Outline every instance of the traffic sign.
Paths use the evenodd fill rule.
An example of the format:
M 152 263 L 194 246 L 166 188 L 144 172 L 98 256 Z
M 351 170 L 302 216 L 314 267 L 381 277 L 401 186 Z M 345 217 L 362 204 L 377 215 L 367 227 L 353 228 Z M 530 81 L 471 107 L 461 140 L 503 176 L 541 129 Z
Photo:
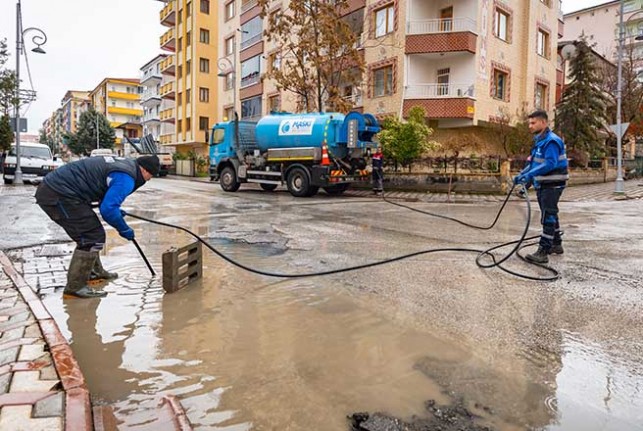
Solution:
M 621 123 L 621 125 L 620 134 L 618 128 L 619 124 L 614 124 L 609 126 L 610 128 L 617 137 L 620 135 L 621 139 L 625 134 L 626 132 L 629 127 L 630 123 L 626 123 Z

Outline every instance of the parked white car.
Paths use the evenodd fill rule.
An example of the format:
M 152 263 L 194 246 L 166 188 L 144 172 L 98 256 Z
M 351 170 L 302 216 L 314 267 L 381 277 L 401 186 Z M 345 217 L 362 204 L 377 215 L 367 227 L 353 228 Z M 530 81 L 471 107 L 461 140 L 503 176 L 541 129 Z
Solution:
M 23 174 L 23 182 L 40 183 L 46 175 L 65 163 L 59 158 L 53 156 L 50 148 L 46 145 L 35 143 L 21 143 L 20 147 L 21 163 L 21 170 Z M 2 167 L 3 177 L 5 184 L 12 184 L 14 180 L 16 167 L 16 148 L 13 144 L 8 153 L 3 154 Z
M 91 157 L 114 156 L 114 154 L 111 149 L 95 149 L 91 151 L 90 156 Z

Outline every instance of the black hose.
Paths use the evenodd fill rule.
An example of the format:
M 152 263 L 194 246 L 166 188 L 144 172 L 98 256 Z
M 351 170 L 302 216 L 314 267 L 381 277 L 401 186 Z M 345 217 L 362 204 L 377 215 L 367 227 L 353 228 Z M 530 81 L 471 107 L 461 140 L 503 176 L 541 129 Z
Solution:
M 548 277 L 539 277 L 522 274 L 505 268 L 502 264 L 510 258 L 513 254 L 517 254 L 523 261 L 530 263 L 519 254 L 520 249 L 534 244 L 524 244 L 524 242 L 537 238 L 538 236 L 527 238 L 531 217 L 531 205 L 527 194 L 525 192 L 525 199 L 527 206 L 527 222 L 519 240 L 501 244 L 485 250 L 466 248 L 436 248 L 419 251 L 382 260 L 354 266 L 337 269 L 316 272 L 296 274 L 288 274 L 278 273 L 252 268 L 225 255 L 203 239 L 198 235 L 186 228 L 176 225 L 155 220 L 123 211 L 124 215 L 154 224 L 172 228 L 188 233 L 222 259 L 233 265 L 252 273 L 265 276 L 281 278 L 301 278 L 336 274 L 378 266 L 426 254 L 442 252 L 466 252 L 477 253 L 476 263 L 479 267 L 487 269 L 496 267 L 512 275 L 530 280 L 545 281 L 553 281 L 559 278 L 559 273 L 549 266 L 534 264 L 553 274 Z M 478 229 L 491 229 L 497 222 L 509 199 L 514 188 L 512 187 L 491 226 L 487 227 L 481 227 L 469 224 L 450 217 L 431 213 L 419 210 L 386 200 L 389 203 L 422 213 L 457 222 L 466 226 Z M 497 261 L 492 251 L 513 245 L 512 251 Z M 491 263 L 481 263 L 482 256 L 489 256 Z

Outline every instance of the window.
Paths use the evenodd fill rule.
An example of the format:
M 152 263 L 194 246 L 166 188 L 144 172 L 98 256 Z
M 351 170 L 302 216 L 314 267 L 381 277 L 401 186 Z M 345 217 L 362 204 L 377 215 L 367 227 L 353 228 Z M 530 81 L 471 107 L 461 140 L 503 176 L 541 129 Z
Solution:
M 177 124 L 177 128 L 176 129 L 177 133 L 182 133 L 182 121 L 178 120 L 176 124 Z
M 241 119 L 245 119 L 255 117 L 260 117 L 262 113 L 262 100 L 261 95 L 253 98 L 241 101 Z
M 509 14 L 499 9 L 496 9 L 495 14 L 494 31 L 494 35 L 500 39 L 504 41 L 508 42 L 508 32 Z
M 234 88 L 235 82 L 235 78 L 234 73 L 230 72 L 231 73 L 226 74 L 225 79 L 225 88 L 226 90 L 230 90 Z
M 235 40 L 234 36 L 230 37 L 225 40 L 225 54 L 226 56 L 231 55 L 235 52 Z
M 209 101 L 209 89 L 204 87 L 200 87 L 199 90 L 199 101 L 204 103 L 208 103 Z
M 190 132 L 191 130 L 191 117 L 190 119 L 189 117 L 184 120 L 185 122 L 185 130 L 186 132 Z
M 534 104 L 536 109 L 547 109 L 547 104 L 548 86 L 542 83 L 538 82 L 537 81 L 535 89 L 535 93 Z
M 235 16 L 235 1 L 233 0 L 226 4 L 225 5 L 225 20 L 227 21 L 231 19 Z
M 177 23 L 178 25 L 182 24 L 183 20 L 182 19 L 183 13 L 183 9 L 180 9 L 178 13 L 178 19 Z
M 437 81 L 438 85 L 437 90 L 437 96 L 444 96 L 449 94 L 449 82 L 450 68 L 437 69 Z
M 281 104 L 280 95 L 269 96 L 269 108 L 270 112 L 279 112 L 281 109 Z
M 188 60 L 186 63 L 186 76 L 189 76 L 191 73 L 191 60 Z
M 201 73 L 209 73 L 210 69 L 210 64 L 209 59 L 204 58 L 200 58 L 199 63 L 199 68 Z
M 375 37 L 381 37 L 394 31 L 394 23 L 395 13 L 393 4 L 390 5 L 376 11 L 375 14 Z
M 205 29 L 200 29 L 200 42 L 205 44 L 209 44 L 210 40 L 210 34 L 209 30 Z
M 181 36 L 177 41 L 177 52 L 181 52 L 182 50 L 183 39 Z
M 177 96 L 177 105 L 178 107 L 182 106 L 182 99 L 183 93 L 181 92 L 179 92 Z
M 186 5 L 186 17 L 190 17 L 192 14 L 192 3 L 190 0 Z
M 269 64 L 270 70 L 279 70 L 281 66 L 281 57 L 278 53 L 274 53 L 269 55 Z
M 181 79 L 183 75 L 183 67 L 184 66 L 180 65 L 178 66 L 177 67 L 177 79 Z
M 186 104 L 192 103 L 191 102 L 191 89 L 187 89 L 186 92 Z
M 549 33 L 539 28 L 537 36 L 537 53 L 545 58 L 549 58 Z
M 393 66 L 387 66 L 373 71 L 374 88 L 373 95 L 375 97 L 388 96 L 393 94 Z
M 208 0 L 200 0 L 200 11 L 205 14 L 209 14 L 210 12 L 210 1 Z
M 260 78 L 260 60 L 261 56 L 257 55 L 241 63 L 241 88 L 258 83 Z
M 224 109 L 224 113 L 223 120 L 226 121 L 232 121 L 230 120 L 234 119 L 234 107 L 228 107 Z
M 509 77 L 507 72 L 502 71 L 498 69 L 493 69 L 493 76 L 492 97 L 504 101 L 508 101 L 508 87 Z
M 189 30 L 186 34 L 186 48 L 191 46 L 191 33 Z
M 207 117 L 199 117 L 199 130 L 208 130 L 209 128 L 209 118 Z
M 261 40 L 263 28 L 263 21 L 261 17 L 257 16 L 251 20 L 241 26 L 241 49 L 247 48 Z

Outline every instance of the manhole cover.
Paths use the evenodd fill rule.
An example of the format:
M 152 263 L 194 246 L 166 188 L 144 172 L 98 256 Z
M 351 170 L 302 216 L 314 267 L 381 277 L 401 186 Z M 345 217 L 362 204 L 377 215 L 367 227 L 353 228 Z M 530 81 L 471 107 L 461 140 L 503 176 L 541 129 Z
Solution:
M 65 244 L 53 244 L 51 245 L 44 245 L 41 249 L 37 254 L 38 257 L 46 257 L 65 256 L 71 254 L 73 251 L 69 245 Z

